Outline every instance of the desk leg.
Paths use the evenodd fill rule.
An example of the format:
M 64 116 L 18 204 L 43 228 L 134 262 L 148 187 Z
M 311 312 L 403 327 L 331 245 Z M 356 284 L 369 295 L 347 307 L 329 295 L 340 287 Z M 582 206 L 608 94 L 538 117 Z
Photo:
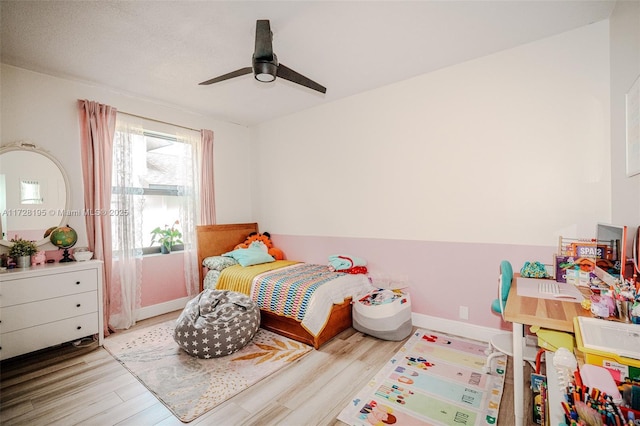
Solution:
M 514 406 L 516 426 L 524 426 L 524 382 L 523 349 L 524 342 L 523 331 L 523 324 L 517 323 L 513 323 L 513 365 L 514 395 Z

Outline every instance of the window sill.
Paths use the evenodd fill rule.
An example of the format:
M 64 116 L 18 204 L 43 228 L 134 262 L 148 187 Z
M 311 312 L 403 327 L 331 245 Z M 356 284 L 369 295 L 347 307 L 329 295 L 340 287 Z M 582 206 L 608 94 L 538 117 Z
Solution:
M 183 253 L 184 249 L 184 245 L 175 245 L 174 247 L 173 245 L 171 252 L 165 254 L 161 253 L 161 249 L 160 246 L 146 247 L 142 248 L 143 253 L 143 257 L 145 257 L 151 255 L 159 255 L 164 254 L 162 255 L 171 254 L 177 252 Z
M 161 253 L 158 251 L 159 252 L 149 253 L 145 253 L 143 254 L 143 258 L 153 257 L 166 256 L 175 255 L 173 254 L 178 254 L 182 255 L 184 253 L 183 250 L 175 250 L 177 251 L 172 251 L 169 253 Z

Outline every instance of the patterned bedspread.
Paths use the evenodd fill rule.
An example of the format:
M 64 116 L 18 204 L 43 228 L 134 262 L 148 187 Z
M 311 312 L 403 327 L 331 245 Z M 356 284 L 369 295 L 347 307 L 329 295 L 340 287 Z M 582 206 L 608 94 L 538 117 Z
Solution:
M 330 271 L 327 266 L 307 263 L 301 263 L 262 274 L 256 277 L 252 289 L 252 298 L 260 308 L 283 316 L 295 319 L 300 322 L 304 319 L 306 311 L 312 296 L 319 286 L 345 274 Z
M 215 287 L 217 289 L 234 291 L 243 293 L 250 296 L 253 281 L 256 277 L 266 272 L 299 263 L 299 262 L 282 260 L 273 262 L 244 267 L 240 265 L 235 265 L 224 269 L 220 274 Z
M 271 263 L 246 267 L 237 265 L 226 268 L 222 271 L 216 285 L 216 289 L 237 291 L 250 295 L 262 310 L 265 310 L 300 321 L 302 326 L 316 337 L 324 327 L 334 304 L 338 304 L 350 297 L 355 299 L 374 289 L 365 275 L 330 272 L 327 266 L 289 261 L 277 261 Z

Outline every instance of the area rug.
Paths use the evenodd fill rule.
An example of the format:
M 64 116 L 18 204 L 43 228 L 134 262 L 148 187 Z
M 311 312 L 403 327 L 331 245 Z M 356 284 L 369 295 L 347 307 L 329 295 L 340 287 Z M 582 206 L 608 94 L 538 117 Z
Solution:
M 129 333 L 110 335 L 104 342 L 105 349 L 109 352 L 145 386 L 180 420 L 185 423 L 193 420 L 233 396 L 286 366 L 311 351 L 311 347 L 260 328 L 251 343 L 232 355 L 220 358 L 204 359 L 192 357 L 178 347 L 173 338 L 175 321 L 170 321 Z
M 485 350 L 488 346 L 473 341 L 418 329 L 398 352 L 353 399 L 351 403 L 339 414 L 338 419 L 351 425 L 382 425 L 386 424 L 409 425 L 496 425 L 500 402 L 503 393 L 506 356 L 495 358 L 491 375 L 481 372 L 486 360 Z

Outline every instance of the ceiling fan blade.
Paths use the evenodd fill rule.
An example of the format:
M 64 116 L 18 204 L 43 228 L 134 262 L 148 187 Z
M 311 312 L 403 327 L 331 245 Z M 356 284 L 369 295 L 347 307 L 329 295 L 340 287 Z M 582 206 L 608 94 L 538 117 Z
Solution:
M 258 20 L 256 24 L 256 32 L 255 45 L 254 58 L 258 60 L 267 61 L 273 61 L 274 56 L 273 52 L 272 41 L 273 36 L 270 28 L 270 24 L 269 20 Z
M 322 93 L 326 93 L 327 89 L 323 86 L 306 77 L 287 67 L 280 63 L 277 70 L 277 76 L 300 85 L 304 86 Z
M 240 76 L 252 73 L 254 69 L 251 67 L 244 67 L 246 68 L 239 69 L 235 71 L 225 74 L 209 80 L 199 83 L 199 85 L 208 85 Z

